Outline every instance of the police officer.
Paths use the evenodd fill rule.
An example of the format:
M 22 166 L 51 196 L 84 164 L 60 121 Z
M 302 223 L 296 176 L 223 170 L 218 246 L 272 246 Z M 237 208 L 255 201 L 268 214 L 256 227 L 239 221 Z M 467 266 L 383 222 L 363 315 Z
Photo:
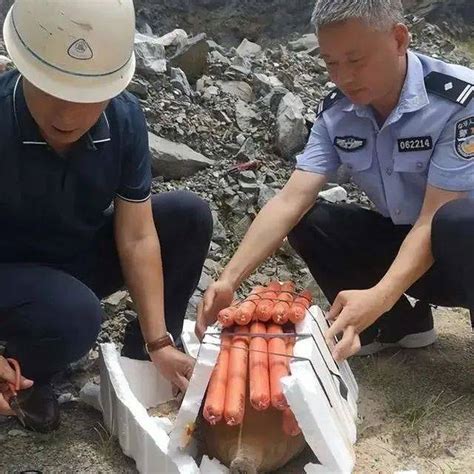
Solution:
M 6 352 L 0 359 L 0 414 L 12 414 L 8 403 L 12 396 L 7 382 L 15 382 L 14 371 L 5 358 L 12 358 L 19 362 L 23 377 L 18 398 L 28 428 L 45 432 L 55 429 L 59 422 L 58 405 L 51 386 L 51 376 L 88 352 L 96 339 L 102 319 L 100 300 L 127 284 L 140 318 L 128 326 L 124 349 L 124 355 L 140 358 L 150 357 L 165 377 L 181 390 L 185 389 L 193 368 L 193 360 L 172 344 L 179 338 L 187 303 L 198 282 L 212 233 L 212 219 L 208 205 L 192 193 L 176 192 L 151 197 L 151 171 L 146 122 L 138 101 L 124 90 L 134 74 L 135 58 L 133 53 L 135 18 L 132 0 L 92 2 L 77 0 L 58 0 L 45 6 L 36 0 L 16 0 L 4 23 L 4 38 L 9 54 L 19 69 L 0 75 L 0 110 L 2 125 L 0 132 L 0 339 L 6 342 Z
M 435 341 L 430 304 L 464 307 L 474 311 L 474 289 L 471 281 L 474 270 L 474 145 L 474 72 L 468 68 L 452 65 L 408 50 L 410 36 L 404 22 L 401 0 L 317 0 L 313 20 L 319 37 L 321 57 L 325 60 L 331 79 L 337 86 L 319 106 L 317 117 L 305 150 L 297 159 L 296 169 L 283 190 L 262 209 L 236 253 L 219 278 L 206 292 L 199 317 L 197 330 L 199 334 L 215 319 L 216 311 L 230 303 L 235 289 L 264 259 L 278 248 L 285 236 L 307 264 L 312 274 L 332 305 L 329 316 L 334 322 L 326 336 L 330 342 L 337 333 L 343 335 L 332 351 L 337 360 L 356 354 L 371 354 L 390 346 L 413 348 L 427 346 Z M 377 210 L 368 210 L 355 205 L 335 205 L 316 201 L 319 192 L 341 164 L 347 165 L 355 181 L 371 200 Z M 414 296 L 418 301 L 413 307 L 404 294 Z

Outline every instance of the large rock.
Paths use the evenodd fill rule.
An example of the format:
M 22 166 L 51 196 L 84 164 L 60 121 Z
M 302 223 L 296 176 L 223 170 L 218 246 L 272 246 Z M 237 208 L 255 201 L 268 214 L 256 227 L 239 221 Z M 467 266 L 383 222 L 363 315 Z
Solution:
M 252 127 L 257 122 L 261 119 L 260 115 L 249 105 L 243 101 L 239 99 L 236 104 L 236 119 L 238 127 L 244 132 Z
M 228 79 L 233 80 L 246 80 L 252 71 L 252 64 L 251 60 L 247 57 L 241 57 L 237 55 L 232 59 L 232 63 L 230 67 L 225 71 L 225 75 Z
M 176 29 L 158 38 L 158 42 L 164 46 L 164 47 L 168 47 L 172 45 L 181 46 L 185 44 L 187 40 L 188 36 L 184 30 L 180 29 Z
M 305 107 L 300 97 L 292 93 L 288 93 L 282 99 L 278 109 L 277 120 L 277 133 L 276 142 L 277 148 L 281 156 L 285 158 L 290 158 L 296 153 L 304 148 L 307 138 L 307 131 L 306 124 L 303 113 Z
M 135 51 L 137 63 L 137 72 L 147 76 L 151 76 L 162 73 L 166 70 L 166 59 L 164 46 L 160 43 L 159 38 L 152 36 L 148 36 L 140 33 L 136 33 L 135 38 Z
M 171 59 L 171 65 L 184 71 L 189 81 L 194 82 L 198 80 L 206 71 L 208 63 L 208 58 L 209 46 L 206 38 L 206 34 L 203 33 L 188 40 L 176 53 Z
M 174 87 L 180 91 L 185 95 L 191 97 L 193 96 L 193 91 L 189 83 L 185 74 L 181 69 L 177 68 L 171 68 L 170 73 L 171 78 L 170 82 Z
M 309 54 L 315 54 L 319 52 L 319 43 L 316 34 L 305 34 L 300 39 L 293 41 L 289 42 L 289 48 L 296 52 L 305 52 Z
M 241 57 L 254 57 L 260 55 L 262 51 L 262 47 L 261 46 L 246 39 L 244 39 L 239 46 L 236 51 L 237 55 Z
M 210 52 L 209 57 L 210 63 L 215 65 L 218 64 L 224 66 L 230 66 L 230 60 L 225 56 L 223 54 L 216 50 Z
M 245 82 L 241 81 L 226 81 L 219 84 L 223 92 L 229 94 L 238 98 L 246 102 L 251 102 L 253 95 L 253 91 L 251 86 Z
M 201 154 L 196 152 L 184 144 L 175 143 L 149 132 L 149 143 L 152 156 L 152 168 L 154 176 L 161 176 L 167 179 L 177 179 L 190 176 L 198 171 L 214 164 L 214 162 Z
M 274 76 L 269 76 L 262 73 L 258 73 L 253 76 L 254 89 L 258 95 L 265 95 L 271 92 L 276 88 L 283 88 L 284 86 L 282 82 L 278 78 Z

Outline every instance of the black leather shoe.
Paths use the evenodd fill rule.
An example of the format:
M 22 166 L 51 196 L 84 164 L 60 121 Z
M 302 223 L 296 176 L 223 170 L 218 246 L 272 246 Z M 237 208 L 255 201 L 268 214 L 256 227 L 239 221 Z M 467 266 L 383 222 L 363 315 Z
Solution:
M 24 415 L 24 422 L 25 428 L 35 432 L 46 433 L 56 430 L 59 426 L 60 420 L 59 405 L 51 384 L 47 383 L 35 384 L 31 388 L 20 391 L 17 396 L 18 404 Z

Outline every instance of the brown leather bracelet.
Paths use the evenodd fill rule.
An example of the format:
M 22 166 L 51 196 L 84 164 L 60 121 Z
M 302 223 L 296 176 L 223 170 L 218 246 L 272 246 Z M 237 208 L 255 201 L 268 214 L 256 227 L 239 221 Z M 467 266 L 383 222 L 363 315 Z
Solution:
M 159 338 L 149 343 L 145 343 L 145 349 L 148 354 L 159 350 L 167 346 L 173 346 L 174 348 L 174 341 L 170 333 L 167 333 L 166 335 Z

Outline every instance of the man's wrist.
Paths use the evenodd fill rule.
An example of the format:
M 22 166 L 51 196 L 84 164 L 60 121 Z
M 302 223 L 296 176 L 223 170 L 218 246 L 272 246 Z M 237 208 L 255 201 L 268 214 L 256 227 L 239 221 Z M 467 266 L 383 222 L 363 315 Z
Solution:
M 241 279 L 238 273 L 239 272 L 235 272 L 230 269 L 225 268 L 221 274 L 218 280 L 218 281 L 227 285 L 231 287 L 234 292 L 238 289 L 241 283 Z
M 151 352 L 149 355 L 150 359 L 154 362 L 158 362 L 167 358 L 167 357 L 172 351 L 177 350 L 175 346 L 168 345 L 156 351 Z
M 403 294 L 393 286 L 382 280 L 382 281 L 372 288 L 377 293 L 376 297 L 380 303 L 384 311 L 384 313 L 390 311 Z

